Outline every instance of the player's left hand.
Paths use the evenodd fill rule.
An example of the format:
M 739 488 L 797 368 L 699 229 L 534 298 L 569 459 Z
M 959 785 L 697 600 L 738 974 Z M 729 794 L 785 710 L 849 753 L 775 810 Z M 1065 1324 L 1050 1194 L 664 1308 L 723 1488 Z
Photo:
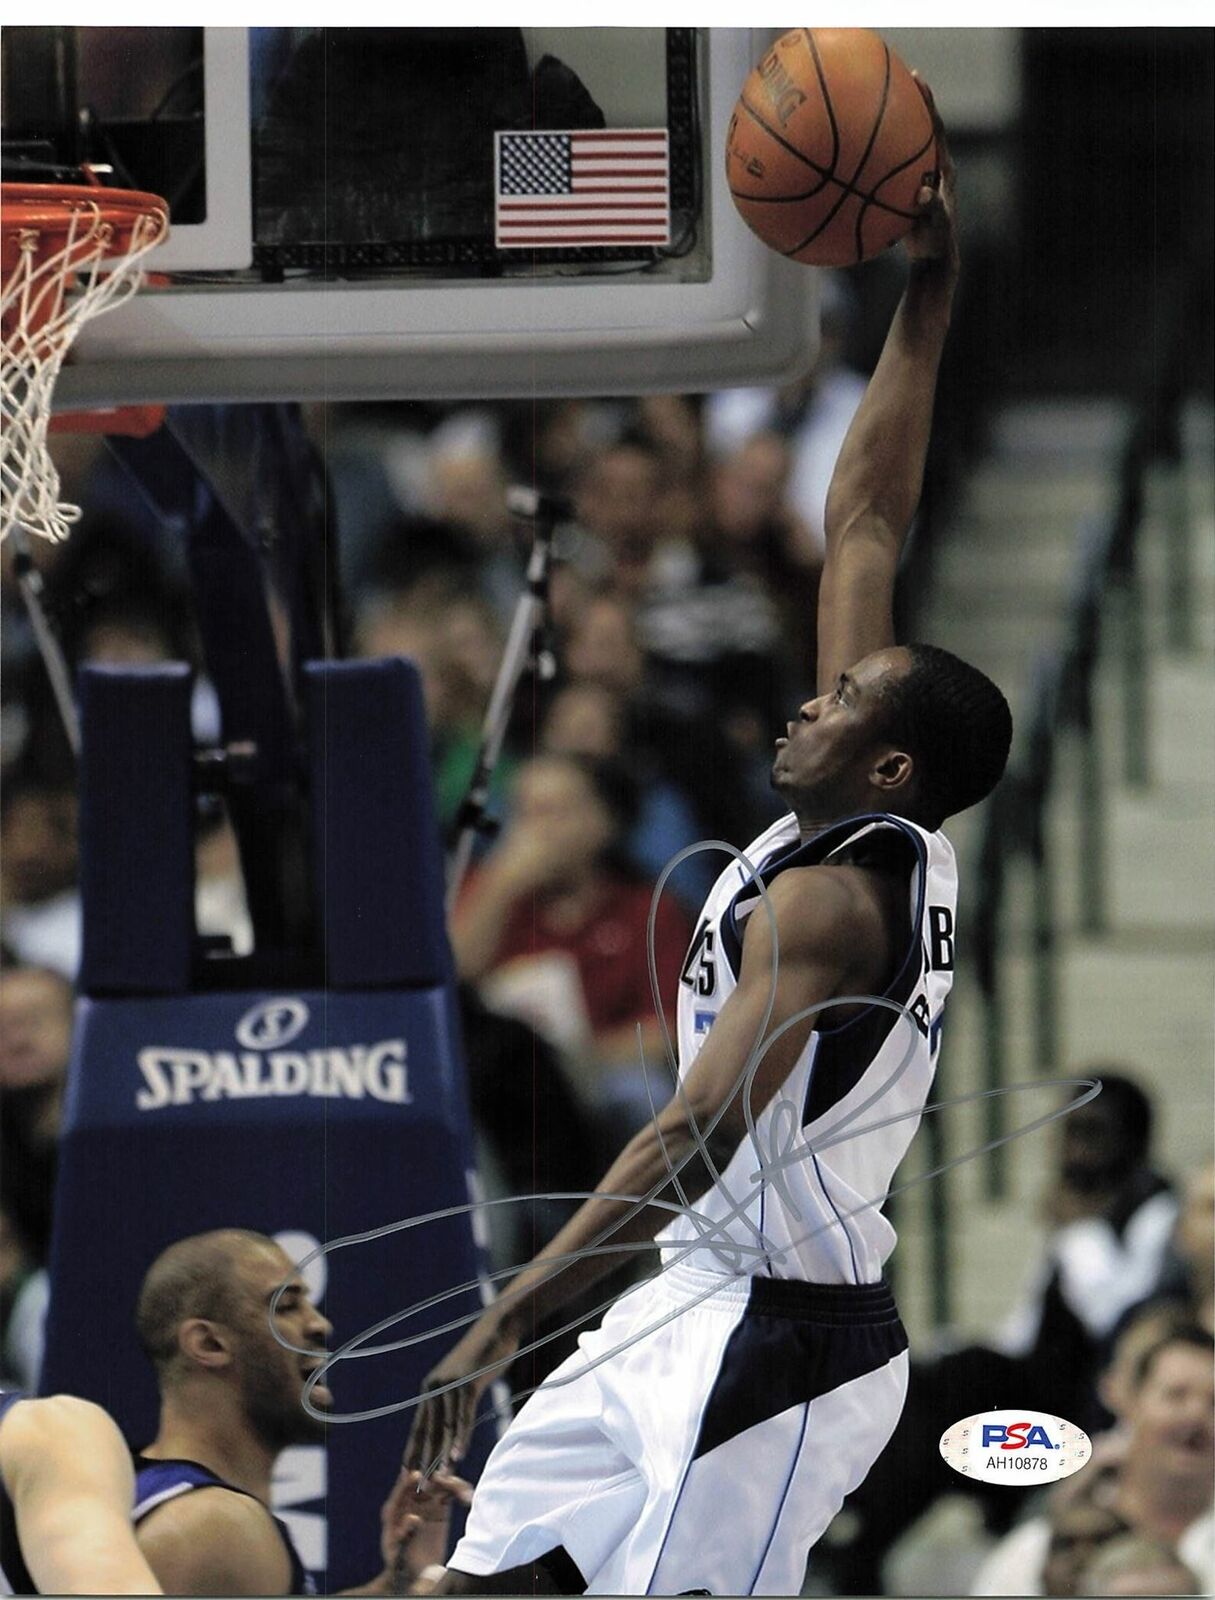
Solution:
M 519 1346 L 519 1338 L 497 1305 L 486 1311 L 427 1377 L 423 1385 L 424 1398 L 417 1411 L 404 1459 L 406 1467 L 424 1472 L 460 1461 L 465 1452 L 474 1426 L 478 1401 L 488 1386 L 503 1373 Z
M 932 117 L 937 157 L 936 183 L 926 183 L 918 193 L 919 216 L 904 241 L 908 255 L 914 261 L 936 261 L 952 273 L 956 273 L 959 261 L 956 221 L 955 170 L 944 127 L 931 88 L 914 70 L 912 76 Z
M 410 1593 L 419 1577 L 428 1567 L 442 1564 L 445 1558 L 452 1501 L 470 1504 L 473 1490 L 465 1480 L 454 1475 L 437 1473 L 426 1479 L 420 1471 L 403 1469 L 381 1509 L 381 1550 L 388 1587 L 385 1592 L 393 1594 Z

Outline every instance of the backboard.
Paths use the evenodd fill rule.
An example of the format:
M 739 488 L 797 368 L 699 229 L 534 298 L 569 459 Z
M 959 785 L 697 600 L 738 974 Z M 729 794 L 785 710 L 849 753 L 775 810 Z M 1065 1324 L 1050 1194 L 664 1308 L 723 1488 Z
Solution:
M 279 29 L 14 28 L 4 32 L 6 98 L 6 177 L 17 138 L 63 164 L 87 160 L 170 198 L 174 237 L 152 269 L 169 279 L 82 334 L 58 386 L 56 406 L 76 408 L 144 401 L 494 397 L 700 389 L 788 378 L 811 361 L 816 349 L 816 275 L 767 251 L 738 218 L 724 184 L 725 126 L 742 83 L 772 30 L 627 28 Z M 663 170 L 646 214 L 662 211 L 661 235 L 623 229 L 541 243 L 505 239 L 504 141 L 543 130 L 549 153 L 613 135 L 661 140 Z M 597 219 L 616 217 L 635 197 L 628 193 Z M 107 99 L 118 62 L 126 91 Z

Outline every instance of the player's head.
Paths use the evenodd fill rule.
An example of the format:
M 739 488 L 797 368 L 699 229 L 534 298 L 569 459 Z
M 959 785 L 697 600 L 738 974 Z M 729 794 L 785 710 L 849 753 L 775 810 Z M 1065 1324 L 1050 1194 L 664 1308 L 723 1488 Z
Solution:
M 1011 741 L 1011 716 L 1004 695 L 982 672 L 940 648 L 919 644 L 876 651 L 848 670 L 826 693 L 804 704 L 778 749 L 771 779 L 801 817 L 822 821 L 870 810 L 893 812 L 932 830 L 949 817 L 985 799 L 1003 774 Z
M 318 1364 L 331 1326 L 314 1306 L 292 1262 L 271 1238 L 245 1230 L 225 1229 L 186 1238 L 167 1248 L 148 1270 L 138 1300 L 135 1324 L 146 1353 L 154 1364 L 163 1398 L 191 1390 L 195 1406 L 206 1403 L 199 1391 L 230 1396 L 244 1422 L 262 1444 L 274 1451 L 319 1437 L 324 1425 L 308 1415 L 301 1403 L 304 1379 Z M 286 1281 L 289 1285 L 278 1301 L 273 1324 L 284 1341 L 319 1352 L 305 1357 L 281 1344 L 270 1328 L 270 1310 L 275 1290 Z M 324 1384 L 314 1387 L 311 1403 L 321 1409 L 333 1401 Z

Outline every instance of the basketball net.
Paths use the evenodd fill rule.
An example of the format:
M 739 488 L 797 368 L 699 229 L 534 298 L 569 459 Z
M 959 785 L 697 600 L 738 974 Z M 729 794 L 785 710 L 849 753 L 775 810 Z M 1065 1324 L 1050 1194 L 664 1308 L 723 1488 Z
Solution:
M 133 191 L 39 184 L 4 184 L 0 189 L 2 228 L 0 235 L 0 332 L 3 338 L 0 371 L 0 542 L 16 527 L 54 542 L 64 540 L 80 516 L 80 508 L 59 500 L 59 475 L 46 447 L 54 388 L 63 361 L 84 323 L 121 305 L 139 289 L 144 277 L 141 261 L 168 233 L 167 205 L 156 196 Z

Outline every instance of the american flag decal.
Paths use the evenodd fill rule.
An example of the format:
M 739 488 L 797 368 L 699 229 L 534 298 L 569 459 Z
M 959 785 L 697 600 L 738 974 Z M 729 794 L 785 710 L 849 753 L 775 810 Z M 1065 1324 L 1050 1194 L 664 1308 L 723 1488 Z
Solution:
M 538 249 L 571 246 L 638 244 L 658 247 L 670 242 L 668 130 L 630 130 L 499 132 L 495 134 L 495 242 L 498 248 Z

